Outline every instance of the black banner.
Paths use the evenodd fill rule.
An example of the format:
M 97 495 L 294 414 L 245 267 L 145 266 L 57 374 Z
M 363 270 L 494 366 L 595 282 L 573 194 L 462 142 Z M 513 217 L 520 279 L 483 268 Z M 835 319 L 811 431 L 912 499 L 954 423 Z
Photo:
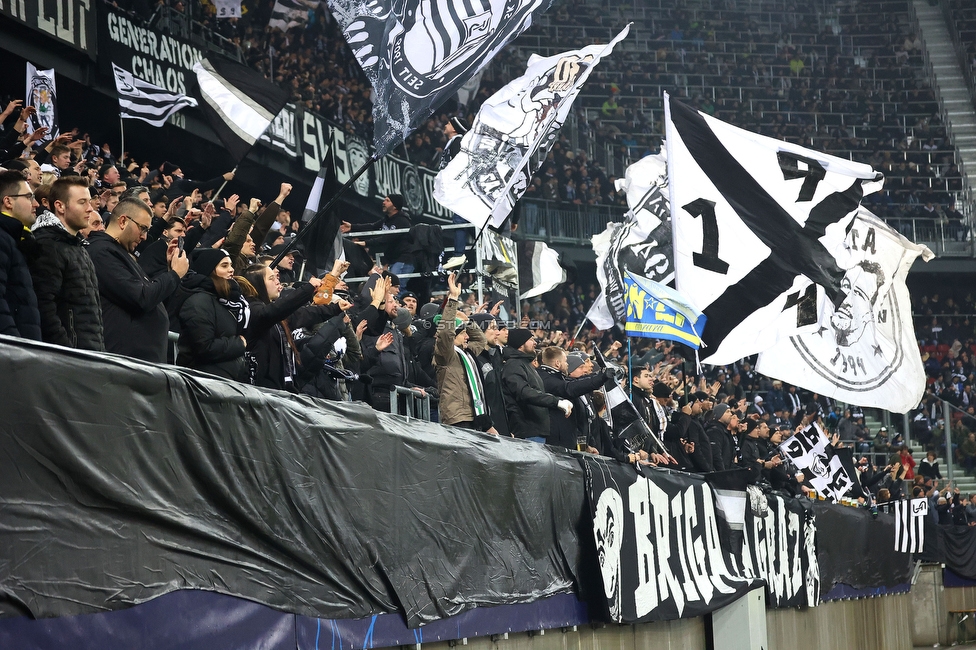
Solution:
M 822 593 L 827 594 L 835 585 L 844 584 L 857 589 L 898 586 L 910 581 L 912 567 L 911 554 L 894 552 L 894 517 L 883 513 L 873 517 L 868 509 L 827 504 L 819 501 L 813 504 L 817 527 L 817 548 L 822 589 Z
M 191 79 L 195 78 L 192 68 L 194 64 L 204 58 L 205 53 L 189 42 L 143 26 L 138 19 L 131 18 L 128 14 L 115 10 L 107 3 L 100 3 L 98 12 L 99 66 L 103 74 L 113 76 L 111 63 L 115 63 L 138 78 L 175 93 L 187 94 Z
M 976 528 L 967 526 L 946 526 L 938 525 L 931 515 L 927 515 L 925 522 L 925 543 L 923 551 L 918 558 L 925 562 L 941 563 L 960 577 L 976 580 Z M 907 554 L 900 554 L 904 557 L 912 558 Z
M 0 3 L 0 14 L 13 19 L 49 37 L 87 53 L 93 59 L 96 51 L 95 30 L 95 11 L 93 6 L 96 0 L 12 0 Z
M 766 585 L 767 608 L 795 608 L 803 606 L 817 606 L 820 598 L 820 573 L 817 555 L 817 524 L 809 500 L 784 499 L 770 494 L 767 498 L 768 510 L 765 517 L 756 516 L 750 507 L 746 507 L 746 522 L 741 557 L 743 575 L 764 580 Z
M 197 589 L 238 596 L 290 612 L 325 618 L 360 618 L 379 613 L 400 613 L 412 627 L 476 607 L 527 602 L 574 590 L 581 558 L 577 527 L 584 507 L 583 474 L 575 458 L 530 442 L 496 437 L 378 413 L 362 404 L 327 402 L 253 387 L 171 367 L 0 337 L 0 391 L 4 405 L 0 432 L 0 615 L 56 616 L 119 609 L 180 589 Z
M 634 623 L 697 617 L 731 603 L 761 582 L 740 574 L 731 555 L 731 531 L 715 509 L 713 491 L 699 476 L 648 469 L 647 476 L 637 474 L 634 468 L 602 457 L 585 456 L 580 460 L 584 467 L 598 559 L 603 582 L 606 610 L 610 620 L 621 623 Z

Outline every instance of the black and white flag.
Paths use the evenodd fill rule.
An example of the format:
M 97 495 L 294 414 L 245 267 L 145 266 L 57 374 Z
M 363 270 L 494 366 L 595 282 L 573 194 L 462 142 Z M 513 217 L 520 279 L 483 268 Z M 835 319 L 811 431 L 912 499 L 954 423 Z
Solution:
M 606 45 L 594 45 L 548 57 L 531 56 L 524 75 L 512 81 L 485 101 L 461 142 L 461 150 L 435 178 L 434 197 L 442 206 L 481 228 L 487 223 L 499 228 L 526 189 L 532 176 L 546 157 L 582 86 L 600 60 L 611 53 L 615 45 L 629 34 L 629 24 Z
M 927 261 L 935 256 L 926 246 L 915 245 L 862 206 L 847 236 L 844 258 L 838 260 L 845 272 L 841 284 L 844 300 L 815 331 L 785 339 L 759 355 L 757 370 L 766 375 L 845 402 L 903 413 L 916 407 L 924 394 L 926 379 L 915 335 L 911 303 L 905 278 L 917 257 Z
M 816 422 L 780 443 L 779 448 L 784 457 L 789 458 L 803 473 L 807 481 L 819 494 L 823 494 L 828 500 L 837 501 L 850 493 L 857 497 L 863 496 L 857 474 L 854 470 L 849 448 L 836 450 L 831 446 L 825 433 Z
M 731 534 L 720 512 L 715 507 L 712 489 L 697 475 L 652 470 L 642 477 L 633 468 L 609 459 L 583 454 L 580 460 L 583 466 L 598 558 L 606 602 L 604 614 L 617 623 L 638 623 L 696 617 L 731 603 L 761 583 L 758 578 L 744 577 L 737 568 L 730 546 Z
M 520 269 L 519 255 L 516 242 L 509 237 L 504 237 L 492 230 L 485 230 L 475 244 L 480 248 L 484 272 L 490 275 L 494 281 L 502 284 L 510 288 L 518 287 L 520 282 Z
M 196 94 L 200 108 L 236 163 L 240 162 L 267 129 L 288 100 L 288 92 L 267 80 L 258 72 L 238 63 L 216 57 L 197 62 L 193 67 L 197 82 Z
M 534 16 L 547 10 L 553 0 L 507 0 L 433 3 L 427 0 L 407 0 L 400 2 L 389 0 L 328 0 L 328 5 L 374 90 L 373 114 L 375 155 L 382 157 L 427 119 L 444 101 L 455 97 L 460 87 L 482 68 L 515 37 L 530 26 Z
M 541 241 L 525 240 L 520 247 L 519 256 L 519 280 L 520 290 L 524 290 L 519 299 L 524 300 L 541 295 L 553 289 L 566 281 L 566 272 L 559 262 L 559 253 Z
M 131 73 L 112 63 L 116 88 L 119 98 L 120 117 L 124 119 L 138 119 L 158 127 L 163 126 L 169 116 L 186 107 L 194 107 L 198 105 L 197 101 L 191 97 L 178 93 L 173 93 L 163 88 L 134 77 Z
M 335 261 L 339 259 L 345 260 L 342 232 L 340 228 L 342 219 L 338 209 L 333 209 L 330 214 L 325 214 L 311 226 L 312 231 L 303 235 L 307 267 L 313 275 L 320 276 L 330 271 Z M 322 195 L 335 185 L 334 162 L 334 147 L 330 147 L 329 155 L 322 165 L 311 188 L 301 220 L 304 230 L 320 210 Z
M 674 278 L 670 208 L 666 156 L 662 153 L 645 157 L 626 168 L 625 178 L 616 180 L 616 190 L 625 191 L 629 210 L 623 222 L 611 222 L 603 232 L 592 237 L 592 244 L 596 256 L 597 276 L 602 291 L 586 317 L 600 329 L 611 329 L 615 323 L 623 327 L 626 318 L 625 281 L 628 272 L 668 285 Z
M 843 261 L 847 230 L 856 214 L 863 195 L 880 190 L 884 176 L 863 165 L 739 129 L 666 97 L 666 127 L 676 287 L 709 320 L 703 336 L 708 352 L 703 362 L 724 365 L 767 349 L 791 336 L 814 329 L 818 323 L 826 323 L 834 308 L 839 308 L 845 298 Z
M 297 26 L 304 26 L 308 21 L 308 16 L 309 12 L 314 10 L 319 3 L 317 0 L 276 0 L 267 26 L 285 31 Z
M 54 69 L 37 69 L 31 62 L 26 63 L 26 101 L 23 107 L 32 106 L 36 110 L 25 123 L 25 131 L 29 134 L 43 127 L 48 129 L 47 133 L 38 141 L 43 144 L 52 140 L 59 135 L 59 124 L 57 100 L 57 89 Z
M 894 547 L 896 552 L 909 553 L 922 553 L 924 546 L 924 529 L 925 519 L 928 512 L 928 500 L 923 498 L 898 501 L 894 503 L 895 519 L 895 530 Z

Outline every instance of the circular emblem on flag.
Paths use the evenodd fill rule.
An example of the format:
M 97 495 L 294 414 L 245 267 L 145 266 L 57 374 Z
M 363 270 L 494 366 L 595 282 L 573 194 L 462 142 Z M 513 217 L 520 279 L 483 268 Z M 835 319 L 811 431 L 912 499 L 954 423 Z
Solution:
M 892 279 L 898 268 L 882 252 L 890 249 L 897 234 L 885 228 L 875 227 L 868 221 L 858 218 L 847 239 L 851 258 L 840 286 L 845 296 L 826 322 L 819 323 L 813 333 L 790 339 L 802 359 L 811 369 L 837 387 L 856 392 L 876 390 L 893 376 L 906 360 L 902 312 L 910 307 L 900 304 L 898 293 L 893 287 Z M 900 262 L 900 256 L 893 261 Z
M 349 170 L 358 170 L 367 162 L 369 155 L 365 144 L 361 141 L 357 139 L 350 139 L 346 141 L 346 152 Z M 354 190 L 360 195 L 364 197 L 369 197 L 370 181 L 370 176 L 371 170 L 367 170 L 367 172 L 360 176 L 353 185 Z
M 419 174 L 414 166 L 410 166 L 405 168 L 402 179 L 402 194 L 404 198 L 406 207 L 414 215 L 418 215 L 422 213 L 424 208 L 424 188 Z

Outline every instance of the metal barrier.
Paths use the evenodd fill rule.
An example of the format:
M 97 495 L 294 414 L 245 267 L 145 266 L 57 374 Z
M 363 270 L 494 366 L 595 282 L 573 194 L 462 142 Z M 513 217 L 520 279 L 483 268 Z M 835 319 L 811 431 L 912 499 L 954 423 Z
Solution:
M 430 410 L 430 397 L 425 392 L 422 396 L 416 389 L 399 386 L 394 386 L 390 392 L 390 413 L 397 415 L 403 415 L 409 418 L 416 418 L 427 421 L 431 421 Z M 400 413 L 401 396 L 403 396 L 404 412 Z

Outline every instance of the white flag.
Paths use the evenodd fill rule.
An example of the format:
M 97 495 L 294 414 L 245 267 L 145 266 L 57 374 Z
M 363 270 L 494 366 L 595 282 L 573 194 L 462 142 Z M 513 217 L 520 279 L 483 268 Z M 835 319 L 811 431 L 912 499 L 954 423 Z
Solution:
M 317 0 L 276 0 L 275 4 L 272 11 L 268 26 L 272 28 L 277 28 L 283 31 L 290 29 L 297 26 L 303 26 L 307 23 L 309 11 L 314 9 L 318 3 Z
M 523 251 L 520 255 L 520 290 L 527 289 L 519 296 L 521 300 L 541 295 L 553 289 L 566 281 L 566 272 L 559 263 L 559 254 L 543 242 L 529 240 L 524 243 Z
M 845 274 L 837 259 L 843 257 L 846 228 L 853 219 L 864 195 L 881 189 L 884 177 L 867 166 L 738 129 L 666 97 L 666 125 L 676 288 L 709 319 L 703 335 L 709 355 L 701 361 L 714 364 L 726 364 L 761 351 L 790 336 L 806 331 L 829 317 L 828 303 L 839 307 L 845 296 L 841 284 Z
M 924 528 L 925 518 L 928 513 L 928 502 L 926 498 L 908 499 L 895 502 L 895 534 L 894 543 L 896 552 L 911 553 L 922 553 L 924 546 Z
M 586 317 L 601 329 L 610 329 L 615 323 L 622 326 L 626 316 L 625 297 L 626 288 L 624 280 L 628 271 L 662 284 L 668 284 L 675 278 L 672 257 L 672 242 L 666 158 L 663 153 L 645 157 L 629 166 L 623 179 L 616 180 L 616 190 L 626 192 L 629 210 L 623 222 L 610 222 L 604 231 L 592 237 L 592 244 L 596 258 L 597 278 L 602 291 Z
M 158 127 L 162 126 L 172 114 L 187 106 L 193 107 L 197 106 L 197 100 L 179 93 L 172 93 L 165 89 L 137 78 L 127 71 L 112 63 L 116 87 L 119 97 L 120 118 L 139 119 Z
M 608 45 L 595 45 L 545 58 L 533 54 L 529 59 L 526 73 L 505 86 L 485 102 L 461 142 L 461 150 L 435 178 L 434 197 L 441 205 L 481 228 L 490 221 L 496 228 L 502 224 L 526 189 L 529 181 L 555 140 L 557 132 L 564 122 L 581 87 L 597 64 L 629 33 L 629 24 Z
M 846 296 L 840 306 L 814 332 L 791 337 L 760 353 L 757 369 L 761 373 L 848 403 L 903 413 L 917 406 L 924 393 L 926 379 L 915 336 L 910 298 L 905 279 L 916 258 L 920 256 L 926 261 L 935 256 L 927 247 L 912 243 L 866 209 L 862 207 L 847 238 L 846 259 L 840 262 L 846 272 L 841 284 Z
M 28 134 L 44 126 L 48 129 L 46 135 L 38 142 L 45 143 L 57 137 L 59 132 L 57 102 L 57 94 L 54 69 L 42 70 L 37 69 L 31 62 L 26 63 L 26 99 L 25 107 L 33 106 L 36 112 L 27 121 L 25 127 Z

